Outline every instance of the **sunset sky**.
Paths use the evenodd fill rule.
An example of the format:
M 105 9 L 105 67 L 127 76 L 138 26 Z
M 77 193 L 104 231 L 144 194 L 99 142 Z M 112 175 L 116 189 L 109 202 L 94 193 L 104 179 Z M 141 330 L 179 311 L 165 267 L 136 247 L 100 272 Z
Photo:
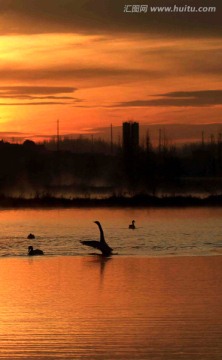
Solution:
M 222 87 L 221 83 L 222 47 L 221 4 L 219 0 L 208 1 L 204 0 L 151 0 L 137 3 L 152 6 L 188 5 L 195 6 L 216 6 L 216 13 L 151 13 L 149 7 L 147 13 L 124 13 L 124 5 L 136 3 L 129 0 L 0 0 L 0 110 L 1 138 L 31 138 L 38 140 L 56 133 L 56 120 L 60 119 L 60 131 L 62 135 L 96 132 L 98 128 L 121 125 L 123 121 L 132 119 L 145 125 L 150 124 L 201 124 L 222 123 Z

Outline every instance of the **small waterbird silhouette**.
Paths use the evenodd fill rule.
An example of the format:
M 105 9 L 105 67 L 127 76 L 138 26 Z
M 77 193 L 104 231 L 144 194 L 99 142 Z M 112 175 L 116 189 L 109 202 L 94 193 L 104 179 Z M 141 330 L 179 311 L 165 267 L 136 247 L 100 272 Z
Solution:
M 103 230 L 101 225 L 99 221 L 95 221 L 96 224 L 98 225 L 100 233 L 100 241 L 93 241 L 95 240 L 89 241 L 81 240 L 80 242 L 84 245 L 91 247 L 92 247 L 101 251 L 103 256 L 107 257 L 111 255 L 112 255 L 112 253 L 113 249 L 106 243 Z
M 33 249 L 32 245 L 31 247 L 30 245 L 28 248 L 28 255 L 31 256 L 40 255 L 44 255 L 44 252 L 41 250 L 37 249 Z
M 129 225 L 129 229 L 135 229 L 136 228 L 135 225 L 135 220 L 132 220 L 132 224 Z
M 35 235 L 31 233 L 27 236 L 27 239 L 35 239 Z

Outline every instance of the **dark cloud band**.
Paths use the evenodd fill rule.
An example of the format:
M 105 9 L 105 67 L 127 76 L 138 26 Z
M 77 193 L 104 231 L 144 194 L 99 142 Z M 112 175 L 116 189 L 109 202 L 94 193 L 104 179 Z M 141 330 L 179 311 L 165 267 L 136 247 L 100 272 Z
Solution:
M 113 106 L 116 107 L 155 107 L 162 106 L 167 107 L 171 106 L 178 107 L 200 107 L 209 106 L 222 105 L 222 90 L 203 90 L 199 91 L 192 91 L 184 92 L 186 91 L 171 92 L 163 94 L 155 95 L 161 98 L 156 99 L 147 100 L 141 99 L 143 100 L 136 100 L 119 103 Z
M 210 35 L 217 36 L 221 35 L 222 31 L 221 22 L 221 0 L 215 0 L 210 2 L 206 0 L 178 0 L 178 7 L 187 6 L 187 2 L 192 7 L 199 7 L 212 6 L 216 7 L 216 11 L 212 13 L 168 12 L 150 12 L 151 7 L 175 6 L 175 0 L 148 0 L 149 9 L 147 13 L 124 13 L 124 7 L 126 4 L 133 5 L 136 3 L 132 0 L 77 0 L 37 0 L 0 0 L 0 13 L 3 14 L 0 29 L 1 34 L 14 33 L 39 33 L 66 32 L 92 34 L 117 33 L 148 33 L 161 34 L 165 36 L 170 34 L 176 37 L 191 35 L 197 37 L 201 35 L 206 36 Z M 7 17 L 7 27 L 3 19 Z
M 0 89 L 0 95 L 35 95 L 39 94 L 43 95 L 54 94 L 68 93 L 72 93 L 78 89 L 71 87 L 67 87 L 47 86 L 1 86 Z
M 65 96 L 62 94 L 71 94 L 78 89 L 71 87 L 35 86 L 2 86 L 0 89 L 0 99 L 9 99 L 18 100 L 21 102 L 5 103 L 0 103 L 0 106 L 13 106 L 24 105 L 22 106 L 29 105 L 51 105 L 60 104 L 58 105 L 72 104 L 75 102 L 79 102 L 82 101 L 72 96 Z M 27 102 L 22 101 L 27 99 Z

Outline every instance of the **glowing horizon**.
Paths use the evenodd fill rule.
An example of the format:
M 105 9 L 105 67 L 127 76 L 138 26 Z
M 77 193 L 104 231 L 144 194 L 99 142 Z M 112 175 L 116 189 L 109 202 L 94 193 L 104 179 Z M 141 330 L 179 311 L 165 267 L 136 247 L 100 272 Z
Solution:
M 22 0 L 25 9 L 20 7 L 17 0 L 13 3 L 0 0 L 0 6 L 2 23 L 0 41 L 1 50 L 0 59 L 0 73 L 1 77 L 0 94 L 0 114 L 1 133 L 12 133 L 16 137 L 23 136 L 37 139 L 55 135 L 56 120 L 60 118 L 61 132 L 66 135 L 93 132 L 102 127 L 121 126 L 122 122 L 131 119 L 138 121 L 141 125 L 157 124 L 204 124 L 221 123 L 222 96 L 221 79 L 221 34 L 219 28 L 219 1 L 217 14 L 205 14 L 204 18 L 197 14 L 192 19 L 190 13 L 175 19 L 175 27 L 170 15 L 165 14 L 158 18 L 151 14 L 127 14 L 123 12 L 123 2 L 111 6 L 107 1 L 102 7 L 101 0 L 96 0 L 95 10 L 90 7 L 86 0 L 81 0 L 78 7 L 76 1 L 67 3 L 60 0 L 50 1 L 46 4 L 41 0 L 38 5 L 38 13 L 27 0 Z M 107 15 L 110 10 L 110 17 L 104 19 L 104 11 Z M 46 8 L 51 11 L 52 17 L 46 12 Z M 178 21 L 180 27 L 175 31 Z M 41 22 L 37 18 L 41 14 Z

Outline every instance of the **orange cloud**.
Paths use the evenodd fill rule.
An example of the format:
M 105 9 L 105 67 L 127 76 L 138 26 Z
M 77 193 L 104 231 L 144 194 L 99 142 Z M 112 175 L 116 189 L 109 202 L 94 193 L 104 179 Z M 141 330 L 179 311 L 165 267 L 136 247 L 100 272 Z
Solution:
M 0 96 L 1 118 L 1 131 L 9 131 L 47 136 L 54 133 L 56 119 L 60 118 L 62 134 L 84 133 L 84 129 L 113 125 L 120 126 L 122 121 L 134 118 L 142 124 L 152 123 L 219 123 L 221 118 L 221 69 L 222 59 L 220 2 L 215 0 L 217 11 L 213 14 L 151 14 L 127 14 L 123 12 L 125 2 L 121 0 L 117 2 L 100 0 L 92 2 L 85 0 L 73 1 L 59 0 L 39 1 L 25 0 L 0 0 L 0 44 L 1 48 L 0 61 L 0 75 L 1 79 Z M 150 0 L 149 5 L 162 5 L 162 0 Z M 195 7 L 201 1 L 195 0 Z M 174 1 L 168 0 L 169 6 Z

